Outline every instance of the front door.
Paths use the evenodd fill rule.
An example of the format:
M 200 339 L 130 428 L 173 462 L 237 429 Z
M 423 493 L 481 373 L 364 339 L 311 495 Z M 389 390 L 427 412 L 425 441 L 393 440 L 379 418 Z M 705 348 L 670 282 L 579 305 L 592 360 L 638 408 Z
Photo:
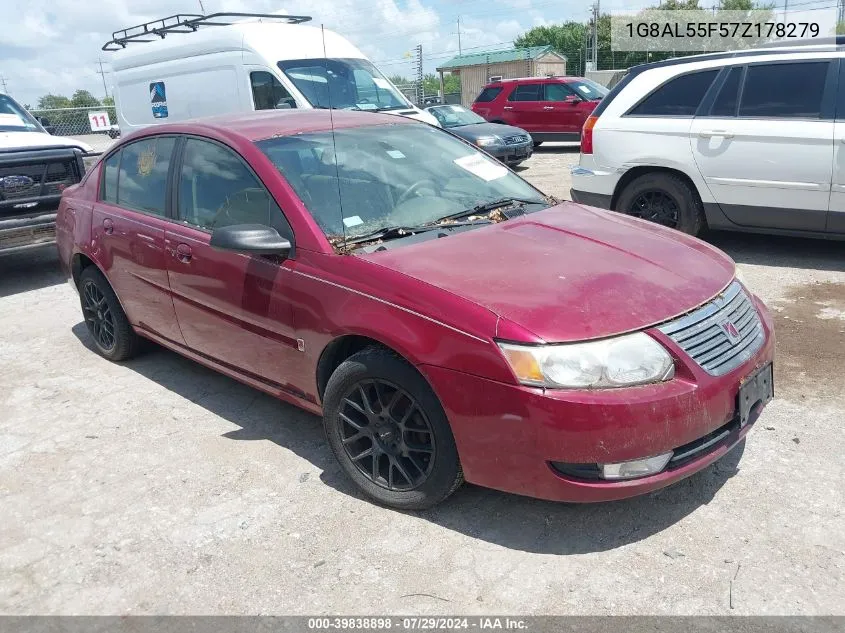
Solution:
M 167 228 L 165 238 L 170 284 L 179 325 L 189 348 L 216 361 L 295 393 L 301 392 L 304 385 L 290 385 L 296 374 L 295 363 L 302 362 L 294 331 L 293 311 L 286 294 L 290 272 L 285 263 L 268 257 L 246 255 L 218 250 L 209 245 L 213 228 L 236 224 L 262 224 L 272 226 L 293 241 L 292 233 L 281 211 L 263 185 L 238 155 L 228 147 L 207 140 L 188 138 L 185 142 L 180 170 L 176 177 L 177 195 L 176 223 Z
M 563 83 L 547 83 L 544 87 L 544 104 L 540 116 L 543 131 L 556 134 L 579 135 L 584 122 L 579 105 L 585 102 Z
M 178 343 L 183 343 L 170 293 L 165 253 L 166 201 L 168 171 L 176 141 L 175 137 L 156 136 L 127 145 L 107 158 L 104 164 L 104 175 L 98 202 L 94 206 L 92 221 L 92 235 L 96 256 L 118 297 L 132 325 Z
M 832 102 L 830 83 L 831 63 L 828 59 L 782 63 L 751 64 L 746 69 L 734 68 L 727 76 L 708 114 L 695 118 L 690 129 L 690 144 L 696 164 L 708 188 L 726 216 L 733 222 L 741 226 L 824 232 L 831 189 L 834 124 L 828 111 Z

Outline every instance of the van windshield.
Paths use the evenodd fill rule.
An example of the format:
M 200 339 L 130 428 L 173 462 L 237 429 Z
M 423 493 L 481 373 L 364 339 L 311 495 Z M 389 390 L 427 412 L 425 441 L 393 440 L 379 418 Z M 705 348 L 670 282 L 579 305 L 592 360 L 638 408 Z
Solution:
M 286 75 L 315 108 L 326 108 L 380 111 L 402 109 L 410 107 L 407 102 L 388 80 L 366 59 L 320 59 L 281 60 L 278 65 Z
M 5 95 L 0 95 L 0 132 L 45 132 L 31 114 L 9 97 Z

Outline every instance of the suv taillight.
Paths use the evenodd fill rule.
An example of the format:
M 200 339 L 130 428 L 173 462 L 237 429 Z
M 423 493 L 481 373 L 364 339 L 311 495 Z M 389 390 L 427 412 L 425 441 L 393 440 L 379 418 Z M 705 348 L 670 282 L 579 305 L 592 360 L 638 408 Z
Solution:
M 598 116 L 589 116 L 586 120 L 583 126 L 581 136 L 581 143 L 580 150 L 582 154 L 593 154 L 593 129 L 598 119 Z

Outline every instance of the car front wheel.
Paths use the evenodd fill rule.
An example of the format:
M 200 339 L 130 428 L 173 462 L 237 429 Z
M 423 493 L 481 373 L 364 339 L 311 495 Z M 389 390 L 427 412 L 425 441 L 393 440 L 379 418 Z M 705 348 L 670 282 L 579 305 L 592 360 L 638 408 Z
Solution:
M 400 509 L 417 510 L 428 508 L 444 500 L 462 484 L 463 476 L 456 447 L 447 418 L 439 401 L 427 382 L 411 365 L 389 350 L 372 346 L 355 354 L 341 364 L 332 375 L 327 385 L 323 405 L 325 429 L 330 446 L 344 471 L 365 494 L 380 503 Z
M 613 210 L 672 228 L 694 236 L 701 230 L 703 223 L 703 212 L 701 203 L 696 193 L 684 179 L 670 173 L 648 173 L 634 179 L 628 183 L 618 198 Z

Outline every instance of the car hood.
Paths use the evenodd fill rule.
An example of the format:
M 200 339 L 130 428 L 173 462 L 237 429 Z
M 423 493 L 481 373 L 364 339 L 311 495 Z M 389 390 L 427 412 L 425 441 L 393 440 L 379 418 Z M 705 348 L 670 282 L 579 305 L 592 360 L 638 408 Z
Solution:
M 0 132 L 0 149 L 36 149 L 46 147 L 77 147 L 86 153 L 93 151 L 92 147 L 88 144 L 70 137 L 54 136 L 49 134 L 38 132 Z
M 467 139 L 475 139 L 485 136 L 493 136 L 506 137 L 516 135 L 523 135 L 529 138 L 529 134 L 524 130 L 520 128 L 512 126 L 494 123 L 480 123 L 475 124 L 446 128 L 450 132 Z
M 565 342 L 603 337 L 639 330 L 674 318 L 710 300 L 727 286 L 735 275 L 735 263 L 719 250 L 695 238 L 641 220 L 572 203 L 564 203 L 551 208 L 497 224 L 415 244 L 367 254 L 358 257 L 438 287 L 484 307 L 547 342 Z

